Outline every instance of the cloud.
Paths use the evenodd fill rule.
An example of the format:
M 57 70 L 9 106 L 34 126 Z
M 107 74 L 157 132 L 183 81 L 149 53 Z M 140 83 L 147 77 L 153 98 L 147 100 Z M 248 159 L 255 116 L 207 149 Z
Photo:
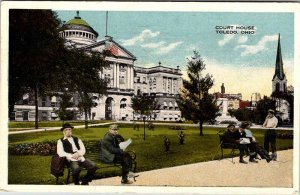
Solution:
M 157 43 L 152 43 L 142 44 L 141 47 L 146 48 L 151 48 L 152 49 L 160 47 L 164 45 L 165 43 L 165 41 L 161 41 Z
M 159 48 L 158 49 L 155 53 L 160 54 L 166 54 L 175 49 L 175 48 L 183 43 L 182 41 L 178 41 L 180 42 L 171 43 L 165 46 L 163 46 Z
M 234 35 L 232 34 L 228 35 L 224 35 L 224 38 L 222 40 L 218 41 L 218 45 L 221 46 L 223 46 L 231 41 L 234 37 Z
M 152 38 L 157 36 L 161 33 L 159 31 L 155 32 L 150 31 L 152 30 L 146 29 L 144 30 L 138 35 L 129 39 L 125 40 L 121 40 L 122 44 L 122 45 L 126 46 L 130 46 L 134 45 L 139 42 L 145 42 L 143 41 L 147 38 Z
M 263 37 L 262 37 L 260 41 L 255 45 L 240 45 L 235 48 L 240 49 L 244 49 L 244 51 L 242 51 L 241 56 L 253 55 L 260 52 L 264 51 L 268 49 L 267 47 L 267 43 L 275 41 L 279 40 L 278 39 L 278 35 L 268 35 Z
M 247 42 L 248 38 L 247 36 L 241 36 L 240 38 L 239 36 L 238 42 L 239 44 Z

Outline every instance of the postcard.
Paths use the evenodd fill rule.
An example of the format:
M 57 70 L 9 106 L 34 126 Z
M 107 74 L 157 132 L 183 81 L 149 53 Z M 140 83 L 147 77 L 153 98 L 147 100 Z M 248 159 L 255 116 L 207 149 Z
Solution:
M 1 137 L 1 190 L 13 192 L 97 193 L 186 194 L 299 194 L 299 92 L 300 82 L 296 72 L 299 72 L 299 16 L 300 8 L 298 3 L 247 3 L 157 2 L 20 2 L 5 1 L 1 3 Z M 130 141 L 124 150 L 120 149 L 125 140 Z M 240 140 L 248 140 L 241 144 Z

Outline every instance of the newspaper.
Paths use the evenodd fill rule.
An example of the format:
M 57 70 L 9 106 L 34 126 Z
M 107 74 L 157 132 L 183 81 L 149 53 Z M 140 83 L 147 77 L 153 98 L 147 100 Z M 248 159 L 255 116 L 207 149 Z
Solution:
M 248 138 L 241 138 L 240 140 L 240 144 L 250 144 L 250 139 Z
M 132 139 L 130 137 L 128 140 L 123 142 L 119 143 L 119 146 L 124 152 L 128 146 L 132 143 Z

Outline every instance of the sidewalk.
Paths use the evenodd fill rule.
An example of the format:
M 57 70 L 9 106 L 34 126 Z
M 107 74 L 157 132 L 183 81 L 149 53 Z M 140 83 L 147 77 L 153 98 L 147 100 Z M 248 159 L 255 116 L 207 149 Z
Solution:
M 131 186 L 174 186 L 203 187 L 227 187 L 225 186 L 234 187 L 286 187 L 290 188 L 293 187 L 293 150 L 278 151 L 278 157 L 277 161 L 272 161 L 268 163 L 264 160 L 258 160 L 258 163 L 240 164 L 238 161 L 238 157 L 234 158 L 235 165 L 231 162 L 231 158 L 227 159 L 192 164 L 143 172 L 138 173 L 139 175 Z M 121 177 L 114 177 L 110 178 L 102 179 L 92 181 L 90 184 L 95 186 L 104 185 L 118 186 L 124 185 L 120 183 Z M 248 157 L 244 160 L 248 161 Z

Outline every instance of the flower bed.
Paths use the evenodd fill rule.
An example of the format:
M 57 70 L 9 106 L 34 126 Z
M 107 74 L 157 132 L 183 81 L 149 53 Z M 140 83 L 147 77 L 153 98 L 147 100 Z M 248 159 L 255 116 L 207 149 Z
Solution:
M 44 155 L 44 156 L 48 155 L 52 155 L 56 153 L 56 148 L 57 142 L 55 141 L 48 141 L 48 142 L 30 143 L 15 145 L 9 146 L 9 154 L 12 155 Z

